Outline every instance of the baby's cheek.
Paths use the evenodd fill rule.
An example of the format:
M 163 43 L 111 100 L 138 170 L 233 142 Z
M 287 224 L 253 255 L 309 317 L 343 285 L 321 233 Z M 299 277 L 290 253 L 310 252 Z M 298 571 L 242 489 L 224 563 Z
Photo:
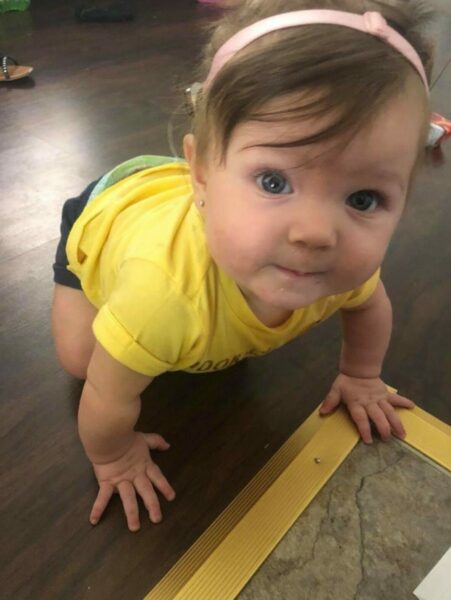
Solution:
M 230 246 L 227 246 L 223 254 L 224 262 L 227 266 L 228 269 L 231 274 L 235 274 L 236 278 L 240 278 L 252 274 L 255 269 L 255 265 L 251 256 L 240 247 L 236 245 L 232 251 Z
M 363 251 L 348 256 L 348 258 L 341 266 L 339 276 L 341 286 L 348 290 L 360 286 L 371 277 L 381 264 L 383 257 L 382 253 L 368 252 Z
M 207 238 L 212 256 L 219 262 L 239 271 L 246 270 L 253 262 L 253 246 L 249 239 L 249 232 L 244 229 L 239 223 L 228 223 L 223 219 L 218 219 L 207 224 Z
M 227 228 L 217 224 L 210 224 L 210 226 L 206 228 L 207 238 L 207 243 L 212 257 L 218 265 L 229 271 L 231 267 L 240 262 L 239 257 L 239 248 L 236 247 L 236 241 L 234 237 Z

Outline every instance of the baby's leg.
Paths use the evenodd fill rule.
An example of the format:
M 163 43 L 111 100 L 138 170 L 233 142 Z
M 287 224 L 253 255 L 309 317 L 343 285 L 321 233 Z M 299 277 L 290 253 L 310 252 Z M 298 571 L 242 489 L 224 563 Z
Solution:
M 57 355 L 64 369 L 74 376 L 80 379 L 85 379 L 89 362 L 94 348 L 95 340 L 92 330 L 92 322 L 98 310 L 87 300 L 83 291 L 59 284 L 55 284 L 52 309 L 52 329 Z
M 68 261 L 66 250 L 67 239 L 74 223 L 83 211 L 98 180 L 91 183 L 78 197 L 68 199 L 64 204 L 62 212 L 61 229 L 61 237 L 56 250 L 55 261 L 53 265 L 55 286 L 54 291 L 52 311 L 52 329 L 57 355 L 63 367 L 71 374 L 80 379 L 85 379 L 88 365 L 94 346 L 94 338 L 91 328 L 92 322 L 97 311 L 89 302 L 82 291 L 79 279 L 67 269 Z

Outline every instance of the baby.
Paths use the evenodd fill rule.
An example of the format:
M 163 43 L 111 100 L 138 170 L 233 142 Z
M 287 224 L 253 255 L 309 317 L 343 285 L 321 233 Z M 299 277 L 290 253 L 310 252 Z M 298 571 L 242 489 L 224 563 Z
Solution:
M 162 518 L 157 490 L 170 501 L 176 494 L 148 451 L 170 447 L 160 435 L 134 431 L 141 407 L 140 393 L 161 373 L 178 370 L 200 373 L 225 368 L 244 358 L 271 352 L 340 310 L 344 339 L 337 376 L 320 410 L 329 414 L 340 402 L 345 404 L 365 443 L 371 442 L 371 421 L 385 441 L 392 434 L 403 438 L 404 429 L 394 407 L 412 408 L 414 402 L 388 391 L 380 376 L 391 333 L 393 311 L 379 274 L 384 255 L 405 208 L 410 186 L 423 157 L 430 121 L 428 82 L 432 68 L 430 47 L 416 29 L 429 14 L 418 0 L 367 0 L 245 0 L 217 22 L 205 50 L 200 82 L 189 89 L 193 129 L 183 138 L 185 160 L 151 156 L 128 161 L 88 187 L 81 196 L 65 203 L 56 262 L 52 323 L 57 355 L 68 372 L 85 380 L 78 415 L 80 437 L 100 486 L 89 520 L 97 524 L 113 493 L 119 492 L 130 531 L 140 529 L 137 495 L 141 497 L 154 523 Z

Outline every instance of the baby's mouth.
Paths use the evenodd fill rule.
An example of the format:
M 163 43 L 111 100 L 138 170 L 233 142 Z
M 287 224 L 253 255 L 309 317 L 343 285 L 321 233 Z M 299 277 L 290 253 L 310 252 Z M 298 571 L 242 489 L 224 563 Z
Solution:
M 280 265 L 275 265 L 276 269 L 285 274 L 291 277 L 296 278 L 304 278 L 316 276 L 324 274 L 324 271 L 303 271 L 295 269 L 288 268 Z

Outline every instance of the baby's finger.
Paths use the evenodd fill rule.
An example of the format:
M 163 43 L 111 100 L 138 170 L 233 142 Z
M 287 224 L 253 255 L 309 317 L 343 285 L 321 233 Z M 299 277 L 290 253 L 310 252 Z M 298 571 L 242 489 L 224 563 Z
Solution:
M 96 525 L 100 519 L 106 508 L 114 492 L 114 485 L 104 482 L 99 484 L 99 490 L 95 501 L 92 508 L 90 515 L 90 520 L 91 524 Z
M 143 434 L 150 449 L 166 450 L 171 446 L 161 435 L 154 433 L 150 433 L 148 434 Z
M 406 434 L 402 422 L 400 418 L 391 404 L 387 400 L 383 400 L 378 403 L 380 407 L 384 413 L 391 427 L 393 434 L 400 438 L 404 438 Z
M 369 417 L 376 427 L 383 441 L 389 441 L 391 433 L 391 429 L 390 424 L 386 416 L 380 406 L 376 403 L 372 403 L 367 406 L 367 412 Z
M 320 414 L 327 414 L 333 411 L 339 404 L 341 399 L 341 395 L 339 389 L 333 387 L 329 392 L 326 397 L 319 410 Z
M 407 408 L 413 408 L 415 407 L 415 403 L 409 399 L 404 397 L 397 394 L 391 394 L 391 393 L 387 395 L 387 401 L 393 406 L 395 406 Z
M 371 430 L 368 416 L 366 412 L 363 407 L 354 403 L 350 403 L 348 406 L 348 409 L 352 418 L 356 425 L 362 438 L 365 443 L 371 444 L 372 442 Z
M 140 529 L 139 510 L 134 488 L 130 481 L 123 481 L 117 485 L 122 502 L 127 521 L 128 527 L 130 531 L 137 531 Z
M 146 471 L 147 475 L 150 480 L 155 486 L 164 496 L 168 500 L 173 500 L 176 495 L 174 490 L 165 477 L 162 473 L 158 465 L 152 462 L 147 468 Z
M 159 500 L 151 483 L 146 475 L 141 474 L 133 481 L 136 489 L 140 495 L 148 511 L 151 522 L 157 523 L 162 520 L 162 515 Z

